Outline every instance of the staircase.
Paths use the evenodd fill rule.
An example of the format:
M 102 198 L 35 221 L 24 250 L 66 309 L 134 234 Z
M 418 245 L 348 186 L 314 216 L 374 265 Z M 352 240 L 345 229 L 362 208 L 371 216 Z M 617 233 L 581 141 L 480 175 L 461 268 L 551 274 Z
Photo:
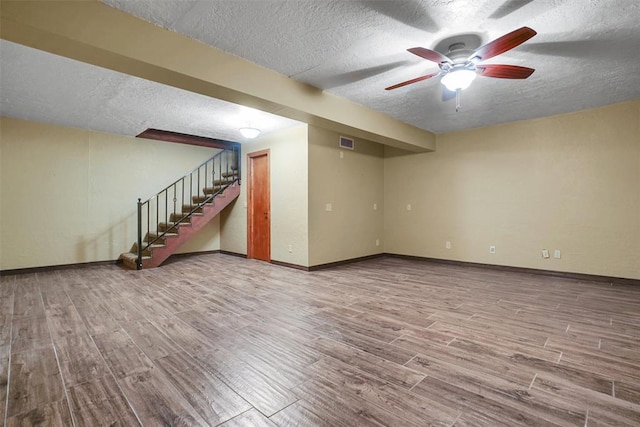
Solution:
M 132 269 L 154 268 L 159 266 L 185 242 L 194 235 L 240 195 L 239 144 L 230 143 L 230 147 L 223 150 L 193 170 L 146 201 L 138 200 L 138 238 L 129 252 L 123 253 L 120 257 L 125 267 Z

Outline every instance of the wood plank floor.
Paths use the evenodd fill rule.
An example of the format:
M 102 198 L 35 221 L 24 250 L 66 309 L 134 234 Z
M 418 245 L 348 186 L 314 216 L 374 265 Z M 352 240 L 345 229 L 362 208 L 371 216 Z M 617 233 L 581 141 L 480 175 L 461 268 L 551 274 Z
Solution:
M 0 285 L 0 418 L 8 426 L 38 425 L 57 426 L 190 426 L 194 425 L 251 426 L 532 426 L 640 426 L 640 288 L 392 258 L 381 258 L 310 273 L 250 260 L 218 254 L 182 258 L 157 269 L 136 272 L 105 266 L 1 277 Z

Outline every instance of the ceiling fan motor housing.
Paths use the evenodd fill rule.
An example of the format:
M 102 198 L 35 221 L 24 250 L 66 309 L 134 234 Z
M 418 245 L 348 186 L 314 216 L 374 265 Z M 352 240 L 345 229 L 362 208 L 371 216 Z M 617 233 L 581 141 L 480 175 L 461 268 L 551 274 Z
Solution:
M 469 56 L 473 54 L 473 49 L 467 49 L 465 43 L 461 42 L 458 42 L 450 45 L 448 52 L 444 54 L 455 64 L 464 64 L 468 60 Z

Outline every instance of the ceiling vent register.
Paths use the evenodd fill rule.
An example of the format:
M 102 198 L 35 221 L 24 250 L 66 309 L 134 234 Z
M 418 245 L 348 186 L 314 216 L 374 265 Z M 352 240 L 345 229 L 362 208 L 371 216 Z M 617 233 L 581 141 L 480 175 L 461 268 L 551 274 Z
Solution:
M 342 148 L 347 149 L 354 150 L 354 140 L 343 136 L 342 135 L 339 139 L 339 147 Z

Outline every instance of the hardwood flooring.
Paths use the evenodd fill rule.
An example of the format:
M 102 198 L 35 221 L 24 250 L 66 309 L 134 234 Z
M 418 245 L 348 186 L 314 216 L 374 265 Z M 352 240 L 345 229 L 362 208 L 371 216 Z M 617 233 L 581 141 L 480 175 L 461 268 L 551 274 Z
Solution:
M 90 426 L 381 426 L 640 426 L 640 287 L 600 283 L 383 257 L 318 272 L 304 272 L 257 261 L 216 254 L 182 258 L 157 269 L 133 271 L 107 266 L 0 277 L 0 418 L 5 425 Z

